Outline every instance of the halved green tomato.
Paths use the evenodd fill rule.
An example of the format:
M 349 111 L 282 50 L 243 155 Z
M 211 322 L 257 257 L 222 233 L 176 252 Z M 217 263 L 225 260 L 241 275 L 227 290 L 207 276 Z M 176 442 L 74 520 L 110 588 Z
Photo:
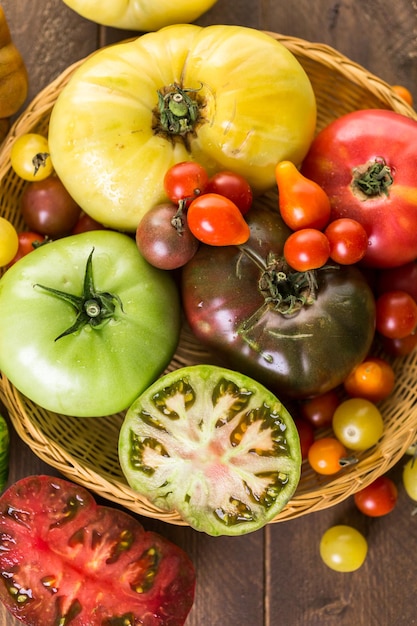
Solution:
M 121 467 L 130 486 L 162 510 L 177 511 L 184 521 L 196 530 L 212 535 L 240 535 L 257 530 L 273 519 L 281 511 L 293 494 L 299 482 L 301 463 L 300 443 L 296 427 L 289 413 L 276 396 L 258 382 L 240 373 L 212 365 L 198 365 L 181 368 L 162 377 L 153 384 L 135 401 L 126 414 L 120 433 L 119 452 Z

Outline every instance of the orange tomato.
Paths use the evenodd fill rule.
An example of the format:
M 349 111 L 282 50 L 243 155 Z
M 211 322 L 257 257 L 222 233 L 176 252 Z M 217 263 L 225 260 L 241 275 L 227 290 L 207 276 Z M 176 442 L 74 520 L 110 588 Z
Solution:
M 277 164 L 275 170 L 275 176 L 279 192 L 278 203 L 281 216 L 285 223 L 293 230 L 300 230 L 306 228 L 312 228 L 320 230 L 328 224 L 330 217 L 331 207 L 329 198 L 324 190 L 315 182 L 303 176 L 294 164 L 290 161 L 282 161 Z
M 402 85 L 392 85 L 392 90 L 406 102 L 411 106 L 413 106 L 413 97 L 409 89 Z
M 308 461 L 313 470 L 320 474 L 327 475 L 331 475 L 337 473 L 343 466 L 349 462 L 347 456 L 347 450 L 343 444 L 338 439 L 329 436 L 315 440 L 308 450 Z
M 363 398 L 375 403 L 384 399 L 392 393 L 395 385 L 395 373 L 392 367 L 386 360 L 375 357 L 369 357 L 357 366 L 353 370 L 344 381 L 344 387 L 347 393 L 352 397 L 358 397 Z

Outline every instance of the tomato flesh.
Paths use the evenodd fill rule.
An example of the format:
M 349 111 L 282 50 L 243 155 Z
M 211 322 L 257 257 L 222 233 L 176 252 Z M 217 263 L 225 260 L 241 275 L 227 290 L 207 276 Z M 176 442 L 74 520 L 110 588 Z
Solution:
M 125 512 L 97 504 L 87 490 L 62 479 L 45 476 L 29 476 L 12 485 L 0 498 L 0 599 L 14 616 L 32 626 L 53 626 L 60 624 L 99 626 L 106 624 L 148 624 L 152 626 L 182 626 L 193 603 L 195 579 L 194 568 L 187 555 L 178 547 L 156 533 L 146 532 L 138 521 Z
M 301 462 L 300 444 L 297 429 L 291 417 L 279 400 L 261 384 L 239 373 L 216 366 L 200 365 L 181 368 L 166 375 L 157 381 L 141 395 L 128 411 L 120 431 L 119 454 L 122 469 L 131 487 L 163 510 L 177 511 L 186 522 L 195 529 L 211 535 L 240 535 L 257 530 L 271 520 L 282 509 L 294 492 L 299 481 Z

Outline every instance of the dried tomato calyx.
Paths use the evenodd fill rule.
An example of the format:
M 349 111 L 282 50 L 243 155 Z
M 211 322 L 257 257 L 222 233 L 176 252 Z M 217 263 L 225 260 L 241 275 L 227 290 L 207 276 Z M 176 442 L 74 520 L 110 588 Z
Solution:
M 155 129 L 170 135 L 175 135 L 184 136 L 193 131 L 200 116 L 200 107 L 194 95 L 200 90 L 196 89 L 181 88 L 178 84 L 173 84 L 158 91 L 158 105 L 156 115 L 158 121 L 155 125 Z
M 67 302 L 74 308 L 76 315 L 75 322 L 68 328 L 55 338 L 55 341 L 65 336 L 75 333 L 88 324 L 92 328 L 99 328 L 111 319 L 115 317 L 116 305 L 123 311 L 122 303 L 118 295 L 108 292 L 96 291 L 94 284 L 93 273 L 92 259 L 94 247 L 88 257 L 85 270 L 82 295 L 78 296 L 54 288 L 39 284 L 35 284 L 34 286 L 42 289 L 48 293 L 61 299 Z
M 269 254 L 266 260 L 266 264 L 258 283 L 259 288 L 267 304 L 272 304 L 274 309 L 284 315 L 293 315 L 302 307 L 310 304 L 315 300 L 317 287 L 317 282 L 316 273 L 314 270 L 303 272 L 293 271 L 282 257 L 277 257 L 273 254 Z
M 387 164 L 383 157 L 379 157 L 363 166 L 358 167 L 353 170 L 353 175 L 352 184 L 353 188 L 360 191 L 367 197 L 372 197 L 389 194 L 389 189 L 393 182 L 392 170 Z

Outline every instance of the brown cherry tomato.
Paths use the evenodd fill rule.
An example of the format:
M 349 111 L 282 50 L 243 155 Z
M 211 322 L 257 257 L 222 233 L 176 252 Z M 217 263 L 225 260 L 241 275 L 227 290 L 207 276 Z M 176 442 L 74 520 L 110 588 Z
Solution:
M 340 403 L 340 398 L 338 392 L 335 390 L 331 390 L 314 398 L 307 399 L 300 404 L 300 412 L 303 418 L 307 420 L 312 424 L 315 429 L 329 427 L 332 422 L 333 415 L 337 407 Z

